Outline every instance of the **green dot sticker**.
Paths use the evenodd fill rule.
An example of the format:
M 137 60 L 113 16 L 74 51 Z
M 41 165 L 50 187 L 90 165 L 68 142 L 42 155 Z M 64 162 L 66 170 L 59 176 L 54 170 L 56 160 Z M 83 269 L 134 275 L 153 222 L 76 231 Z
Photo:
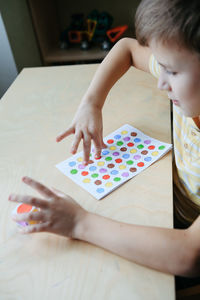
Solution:
M 132 165 L 133 163 L 133 161 L 132 160 L 128 160 L 126 163 L 129 165 Z
M 113 158 L 109 156 L 104 159 L 107 161 L 111 161 L 112 159 Z
M 136 147 L 139 149 L 143 149 L 144 147 L 145 146 L 141 144 Z
M 163 150 L 165 147 L 163 144 L 161 147 L 160 145 L 158 149 L 160 150 Z
M 77 174 L 78 172 L 78 170 L 77 169 L 73 169 L 69 172 L 72 174 Z
M 122 141 L 118 141 L 117 144 L 119 146 L 123 145 L 123 142 Z
M 97 178 L 99 175 L 100 174 L 94 173 L 91 175 L 93 178 Z
M 117 182 L 121 180 L 121 178 L 119 177 L 115 177 L 114 180 L 115 181 Z

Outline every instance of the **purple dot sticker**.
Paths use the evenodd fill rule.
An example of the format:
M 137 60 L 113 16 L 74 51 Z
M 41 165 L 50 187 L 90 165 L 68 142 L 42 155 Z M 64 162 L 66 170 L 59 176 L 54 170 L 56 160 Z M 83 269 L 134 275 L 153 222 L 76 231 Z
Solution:
M 82 164 L 79 164 L 78 167 L 80 169 L 84 169 L 86 166 Z
M 122 175 L 124 177 L 128 177 L 129 175 L 129 173 L 127 172 L 123 172 Z
M 108 150 L 103 150 L 102 153 L 102 155 L 106 155 L 110 153 L 109 152 Z
M 119 139 L 121 138 L 121 135 L 118 134 L 113 137 L 118 140 Z
M 123 140 L 126 141 L 126 142 L 130 140 L 130 137 L 124 137 Z
M 101 173 L 106 173 L 107 171 L 107 169 L 103 168 L 102 168 L 98 171 Z
M 114 153 L 113 151 L 113 156 L 118 156 L 120 153 L 116 151 Z
M 132 157 L 136 160 L 137 160 L 141 158 L 141 156 L 140 155 L 136 155 Z
M 126 159 L 127 159 L 131 156 L 128 154 L 123 154 L 122 157 Z
M 145 140 L 144 143 L 147 144 L 147 145 L 151 143 L 151 140 Z
M 113 175 L 115 175 L 119 173 L 117 170 L 112 170 L 111 173 Z
M 76 165 L 76 162 L 74 161 L 70 162 L 69 161 L 69 166 L 72 167 Z
M 152 158 L 150 157 L 145 157 L 144 160 L 148 162 L 152 160 Z
M 96 191 L 99 193 L 103 193 L 104 191 L 104 189 L 102 188 L 98 188 Z
M 142 140 L 139 138 L 135 138 L 134 141 L 136 143 L 140 142 Z

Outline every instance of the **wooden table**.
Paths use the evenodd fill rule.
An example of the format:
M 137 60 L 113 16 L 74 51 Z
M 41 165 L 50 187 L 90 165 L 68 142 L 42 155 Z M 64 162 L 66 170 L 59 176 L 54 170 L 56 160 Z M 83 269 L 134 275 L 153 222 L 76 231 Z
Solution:
M 69 194 L 77 200 L 82 206 L 91 211 L 110 218 L 129 223 L 168 227 L 172 229 L 173 221 L 172 198 L 172 157 L 170 153 L 144 171 L 100 201 L 95 200 L 92 196 L 61 173 L 55 168 L 55 164 L 70 156 L 70 148 L 73 136 L 60 143 L 56 143 L 55 139 L 58 133 L 62 132 L 70 123 L 78 105 L 98 65 L 72 66 L 49 67 L 24 69 L 19 75 L 0 102 L 0 187 L 1 193 L 0 228 L 0 299 L 34 299 L 51 300 L 60 299 L 77 300 L 84 299 L 91 300 L 168 299 L 174 299 L 174 277 L 135 264 L 115 255 L 89 244 L 45 233 L 26 235 L 20 235 L 17 231 L 17 227 L 10 217 L 15 205 L 7 201 L 8 196 L 11 192 L 15 193 L 36 195 L 37 194 L 21 182 L 21 177 L 25 175 L 31 176 L 49 186 L 53 186 Z M 158 91 L 156 87 L 156 80 L 150 75 L 132 68 L 128 72 L 114 87 L 111 91 L 104 107 L 104 136 L 110 133 L 126 123 L 138 128 L 148 135 L 166 142 L 171 142 L 170 129 L 170 105 L 165 94 Z

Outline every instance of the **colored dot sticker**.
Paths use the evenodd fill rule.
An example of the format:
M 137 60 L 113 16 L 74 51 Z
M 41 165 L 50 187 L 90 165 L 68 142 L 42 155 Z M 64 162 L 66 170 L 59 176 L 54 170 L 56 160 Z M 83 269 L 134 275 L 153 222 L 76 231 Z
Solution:
M 119 168 L 120 169 L 122 170 L 126 168 L 126 166 L 124 165 L 120 165 Z
M 82 162 L 84 160 L 82 159 L 84 158 L 81 157 L 77 158 L 78 163 L 79 162 Z
M 130 137 L 126 136 L 128 137 L 125 137 L 122 139 L 126 142 L 130 140 Z
M 103 193 L 104 191 L 104 189 L 102 188 L 98 188 L 96 191 L 99 193 Z
M 120 153 L 116 151 L 114 153 L 113 151 L 113 156 L 118 156 Z
M 96 180 L 94 183 L 97 185 L 101 185 L 102 183 L 102 181 L 100 180 Z
M 96 164 L 99 166 L 104 166 L 105 162 L 101 161 L 100 161 Z
M 156 148 L 154 147 L 156 146 L 152 145 L 147 148 L 150 150 L 152 150 Z
M 131 143 L 131 142 L 127 144 L 127 146 L 132 147 L 134 146 L 134 143 Z
M 101 156 L 97 156 L 99 157 L 95 156 L 96 161 L 97 160 L 101 159 Z
M 99 171 L 101 172 L 99 173 L 106 173 L 107 171 L 107 169 L 103 168 L 102 167 Z
M 138 151 L 136 149 L 132 149 L 131 148 L 130 153 L 136 153 Z
M 100 175 L 98 173 L 94 173 L 90 176 L 93 178 L 96 178 Z
M 138 160 L 142 157 L 140 155 L 136 155 L 132 158 L 136 159 L 134 160 Z
M 128 160 L 126 163 L 129 165 L 132 165 L 133 163 L 133 161 L 132 160 Z
M 120 147 L 120 151 L 124 152 L 128 150 L 127 149 L 126 147 L 122 147 L 121 149 Z
M 144 147 L 145 146 L 141 144 L 136 147 L 139 149 L 143 149 Z
M 111 177 L 108 175 L 104 175 L 102 178 L 105 180 L 109 179 Z
M 90 183 L 92 181 L 88 178 L 84 178 L 86 179 L 83 179 L 83 183 Z
M 114 143 L 114 140 L 112 139 L 110 139 L 106 141 L 108 142 L 106 143 L 110 144 Z
M 131 136 L 137 136 L 137 133 L 135 132 L 131 132 Z
M 123 145 L 123 142 L 122 141 L 118 141 L 117 144 L 119 146 Z
M 111 173 L 113 175 L 115 175 L 119 173 L 117 170 L 112 170 Z
M 140 154 L 144 155 L 148 154 L 148 151 L 146 150 L 144 150 L 140 152 L 142 153 Z
M 126 159 L 127 159 L 131 156 L 128 154 L 123 154 L 122 157 Z
M 82 171 L 81 174 L 83 176 L 87 176 L 89 173 L 86 171 Z
M 110 168 L 114 168 L 115 165 L 113 164 L 108 164 L 107 167 Z
M 125 130 L 124 130 L 120 133 L 123 135 L 127 134 L 128 132 Z
M 95 171 L 97 169 L 96 166 L 92 166 L 90 167 L 89 168 L 90 171 Z
M 107 161 L 111 161 L 112 159 L 113 158 L 109 156 L 104 159 Z
M 117 149 L 116 148 L 116 146 L 112 146 L 108 149 L 113 150 Z
M 146 140 L 143 142 L 147 145 L 151 143 L 151 140 Z
M 102 155 L 106 155 L 110 153 L 109 152 L 108 150 L 103 150 L 102 153 Z
M 91 164 L 95 162 L 93 160 L 89 160 L 88 163 L 89 164 Z
M 117 182 L 121 180 L 121 178 L 119 177 L 115 177 L 113 180 Z
M 122 159 L 118 158 L 119 159 L 115 159 L 116 164 L 117 163 L 121 163 L 122 161 Z
M 144 165 L 144 163 L 142 162 L 140 162 L 136 165 L 139 167 L 143 167 Z
M 122 175 L 124 177 L 128 177 L 129 175 L 129 173 L 127 172 L 123 172 Z
M 30 211 L 31 211 L 32 207 L 31 205 L 25 204 L 24 203 L 22 204 L 19 206 L 18 205 L 17 212 L 17 213 L 21 214 L 22 213 L 26 213 Z
M 158 151 L 155 151 L 150 154 L 153 156 L 155 156 L 159 155 Z
M 113 185 L 113 183 L 112 182 L 108 182 L 104 185 L 107 187 L 112 187 Z
M 160 145 L 158 149 L 161 150 L 165 149 L 165 146 L 163 144 L 161 147 Z
M 77 169 L 73 169 L 69 172 L 72 174 L 73 174 L 73 175 L 78 173 L 78 170 Z
M 137 171 L 137 169 L 135 168 L 130 168 L 129 171 L 133 173 Z
M 72 167 L 76 165 L 76 162 L 74 161 L 70 162 L 69 161 L 69 166 Z
M 152 158 L 150 157 L 145 157 L 144 160 L 148 162 L 152 160 Z
M 81 164 L 79 164 L 78 167 L 80 169 L 84 169 L 85 167 L 85 165 Z
M 119 139 L 121 138 L 121 135 L 118 134 L 113 137 L 118 140 Z
M 139 138 L 135 138 L 134 141 L 136 143 L 140 142 L 142 140 Z

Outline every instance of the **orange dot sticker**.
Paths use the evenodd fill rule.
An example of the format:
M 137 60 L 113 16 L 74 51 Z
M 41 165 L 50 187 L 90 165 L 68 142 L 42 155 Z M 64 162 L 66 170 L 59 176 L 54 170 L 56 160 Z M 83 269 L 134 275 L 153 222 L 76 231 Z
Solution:
M 116 159 L 115 162 L 117 163 L 121 163 L 122 161 L 122 159 L 118 158 L 120 159 Z
M 106 143 L 110 144 L 114 143 L 114 140 L 112 139 L 110 139 L 106 141 L 108 142 Z
M 136 165 L 139 167 L 143 167 L 144 165 L 144 163 L 142 162 L 140 162 Z
M 108 175 L 104 175 L 102 178 L 106 180 L 110 178 L 110 176 Z
M 130 142 L 127 144 L 127 146 L 132 147 L 134 146 L 134 143 Z
M 89 173 L 86 171 L 82 171 L 81 174 L 83 176 L 87 176 Z
M 147 148 L 150 150 L 152 150 L 156 148 L 154 147 L 156 146 L 152 145 Z
M 27 204 L 26 204 L 22 203 L 24 204 L 19 205 L 17 209 L 17 212 L 18 214 L 30 212 L 32 208 L 32 206 Z

